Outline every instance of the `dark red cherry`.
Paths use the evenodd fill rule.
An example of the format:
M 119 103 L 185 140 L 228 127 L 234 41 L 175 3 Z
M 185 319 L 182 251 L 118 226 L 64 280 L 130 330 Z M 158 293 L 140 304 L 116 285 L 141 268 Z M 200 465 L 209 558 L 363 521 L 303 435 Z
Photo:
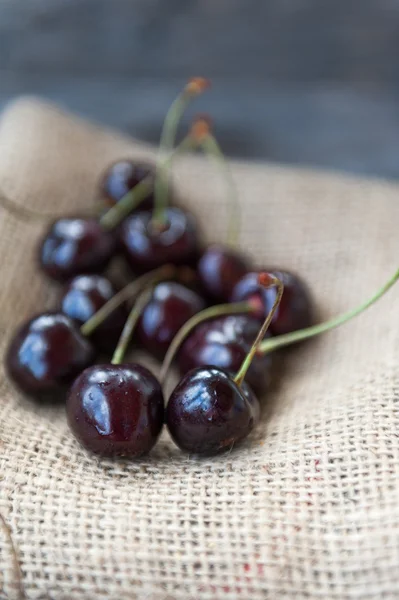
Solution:
M 183 343 L 178 356 L 179 371 L 183 375 L 189 371 L 200 366 L 213 366 L 221 368 L 231 373 L 237 373 L 249 351 L 259 331 L 259 321 L 255 318 L 248 315 L 226 315 L 204 322 L 196 327 Z M 271 371 L 272 359 L 270 354 L 263 355 L 255 354 L 246 376 L 246 380 L 251 388 L 259 392 L 268 388 L 271 381 Z
M 280 335 L 310 326 L 312 323 L 312 310 L 310 294 L 305 284 L 295 275 L 286 271 L 274 270 L 268 271 L 278 277 L 284 284 L 284 291 L 282 299 L 270 326 L 270 330 L 273 335 Z M 259 318 L 263 320 L 271 309 L 276 297 L 277 291 L 275 287 L 266 289 L 258 284 L 258 273 L 252 272 L 246 275 L 238 282 L 233 291 L 231 298 L 231 302 L 236 302 L 254 299 L 261 300 L 263 311 L 259 314 Z
M 112 283 L 104 276 L 92 274 L 93 275 L 80 275 L 75 277 L 65 286 L 60 302 L 60 310 L 81 325 L 91 318 L 95 313 L 115 295 L 116 291 Z M 90 337 L 90 340 L 101 350 L 107 353 L 113 352 L 115 348 L 127 318 L 128 312 L 125 305 L 121 305 L 113 311 L 95 331 Z
M 134 272 L 141 273 L 152 270 L 165 264 L 186 265 L 194 262 L 198 254 L 198 244 L 196 224 L 194 218 L 180 209 L 170 207 L 166 209 L 167 223 L 162 230 L 152 225 L 152 213 L 145 211 L 136 213 L 125 219 L 120 229 L 121 246 L 127 261 Z
M 149 163 L 139 163 L 129 159 L 119 160 L 112 164 L 105 172 L 101 180 L 101 192 L 111 206 L 115 204 L 120 200 L 133 188 L 144 179 L 150 176 L 153 180 L 155 173 L 155 169 L 153 165 Z M 152 210 L 154 199 L 152 192 L 140 205 L 140 210 Z
M 30 395 L 42 397 L 52 397 L 64 391 L 66 386 L 83 370 L 94 362 L 95 352 L 90 342 L 82 335 L 74 322 L 66 315 L 59 313 L 45 313 L 35 317 L 21 327 L 11 341 L 6 354 L 6 368 L 9 375 L 18 388 Z
M 258 420 L 260 411 L 259 402 L 249 387 L 245 383 L 239 388 L 228 373 L 218 368 L 212 367 L 201 367 L 187 373 L 173 391 L 166 409 L 166 424 L 173 439 L 180 448 L 188 453 L 201 454 L 214 454 L 229 449 L 248 435 Z
M 249 268 L 243 256 L 227 247 L 219 245 L 212 245 L 205 249 L 201 256 L 197 266 L 199 277 L 204 288 L 211 298 L 218 302 L 228 302 L 235 286 L 242 277 L 248 272 Z
M 155 444 L 164 423 L 164 400 L 160 383 L 147 368 L 134 363 L 118 365 L 107 364 L 93 366 L 85 370 L 74 382 L 67 399 L 67 418 L 72 431 L 84 447 L 93 452 L 107 456 L 123 455 L 133 457 L 142 455 L 150 451 Z
M 105 269 L 116 251 L 117 243 L 114 234 L 103 229 L 94 218 L 61 218 L 54 222 L 46 234 L 40 246 L 39 257 L 41 268 L 50 278 L 61 281 L 66 281 L 81 273 L 100 273 Z
M 193 316 L 205 308 L 205 302 L 197 293 L 176 282 L 162 282 L 155 287 L 152 298 L 143 311 L 138 328 L 138 336 L 144 348 L 156 356 L 163 357 L 173 339 L 181 327 Z

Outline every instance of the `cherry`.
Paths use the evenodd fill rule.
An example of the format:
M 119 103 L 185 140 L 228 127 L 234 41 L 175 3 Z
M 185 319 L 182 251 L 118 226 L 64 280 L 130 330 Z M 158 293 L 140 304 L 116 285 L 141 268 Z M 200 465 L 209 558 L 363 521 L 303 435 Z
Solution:
M 66 315 L 54 312 L 41 314 L 33 318 L 22 326 L 11 341 L 6 354 L 6 368 L 9 375 L 19 389 L 30 395 L 41 397 L 51 397 L 65 391 L 65 386 L 69 383 L 84 369 L 93 363 L 95 358 L 95 351 L 89 341 L 82 335 L 74 322 Z
M 154 179 L 155 169 L 153 165 L 149 163 L 137 163 L 129 159 L 115 161 L 107 170 L 104 174 L 101 180 L 101 190 L 102 194 L 107 200 L 108 204 L 112 206 L 118 202 L 141 181 L 147 178 Z M 152 210 L 154 199 L 152 192 L 140 205 L 140 210 Z
M 270 270 L 284 285 L 284 291 L 281 302 L 276 311 L 270 326 L 270 330 L 273 335 L 280 335 L 311 326 L 312 320 L 312 311 L 310 295 L 307 288 L 303 282 L 295 275 L 286 271 L 274 270 Z M 258 279 L 259 273 L 251 272 L 244 276 L 236 285 L 231 296 L 231 301 L 236 302 L 246 300 L 260 300 L 263 308 L 259 313 L 259 318 L 263 320 L 269 312 L 276 298 L 276 288 L 271 287 L 266 289 L 259 284 Z
M 182 344 L 178 357 L 179 370 L 182 375 L 197 367 L 206 365 L 218 367 L 233 373 L 237 372 L 256 337 L 259 329 L 259 323 L 257 319 L 248 315 L 226 315 L 203 323 L 197 326 Z M 267 389 L 271 381 L 271 366 L 272 362 L 271 355 L 257 353 L 254 358 L 248 370 L 246 378 L 253 390 L 260 391 Z
M 104 230 L 94 218 L 59 218 L 51 225 L 40 246 L 39 256 L 41 268 L 50 278 L 61 281 L 66 281 L 81 273 L 98 273 L 104 270 L 116 251 L 116 238 L 111 232 Z
M 283 285 L 279 279 L 271 274 L 262 271 L 258 276 L 259 285 L 266 288 L 274 286 L 279 289 L 271 310 L 258 330 L 254 341 L 235 375 L 215 366 L 203 366 L 189 371 L 175 388 L 169 400 L 166 411 L 166 422 L 172 437 L 178 446 L 185 451 L 202 454 L 214 454 L 230 447 L 247 436 L 260 417 L 260 405 L 258 399 L 244 380 L 254 358 L 257 354 L 283 294 Z M 182 329 L 172 343 L 161 369 L 161 380 L 163 381 L 177 348 L 193 323 L 200 324 L 200 318 L 211 309 L 207 309 L 192 319 Z M 212 307 L 214 311 L 223 307 Z
M 180 328 L 195 314 L 201 311 L 205 306 L 203 299 L 195 292 L 176 282 L 162 282 L 155 287 L 151 300 L 144 309 L 138 327 L 138 335 L 141 342 L 145 349 L 157 356 L 163 356 Z
M 233 289 L 240 279 L 248 272 L 249 268 L 245 260 L 239 253 L 232 250 L 230 248 L 215 244 L 205 249 L 201 256 L 197 266 L 199 277 L 204 288 L 209 295 L 218 302 L 227 302 L 232 294 Z
M 180 209 L 170 207 L 165 209 L 166 224 L 160 228 L 152 222 L 152 212 L 143 211 L 132 215 L 123 222 L 120 231 L 120 240 L 125 257 L 134 272 L 140 273 L 152 270 L 164 264 L 169 263 L 176 265 L 185 265 L 193 263 L 197 257 L 198 251 L 198 245 L 196 224 L 194 218 Z
M 164 419 L 164 402 L 161 386 L 149 370 L 139 364 L 107 364 L 93 366 L 85 370 L 74 382 L 67 399 L 67 417 L 71 430 L 86 449 L 105 456 L 120 455 L 134 457 L 148 453 L 154 445 L 162 428 Z
M 259 417 L 260 410 L 258 401 L 251 389 L 245 383 L 240 387 L 235 383 L 230 374 L 221 369 L 214 367 L 200 367 L 187 373 L 174 390 L 169 400 L 166 410 L 166 424 L 175 443 L 184 451 L 197 454 L 214 454 L 230 448 L 249 434 Z
M 80 325 L 87 321 L 103 306 L 115 295 L 116 291 L 110 280 L 103 276 L 91 274 L 93 275 L 78 275 L 69 282 L 64 289 L 60 302 L 60 310 Z M 125 305 L 120 305 L 99 325 L 90 338 L 93 343 L 101 350 L 108 353 L 113 351 L 123 329 L 127 316 L 127 310 Z

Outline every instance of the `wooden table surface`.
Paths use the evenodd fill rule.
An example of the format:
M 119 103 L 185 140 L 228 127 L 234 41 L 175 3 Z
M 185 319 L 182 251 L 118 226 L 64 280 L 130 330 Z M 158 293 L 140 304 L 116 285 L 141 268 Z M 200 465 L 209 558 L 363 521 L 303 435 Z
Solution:
M 157 140 L 166 108 L 188 76 L 201 73 L 212 79 L 213 89 L 197 103 L 196 110 L 211 112 L 215 120 L 217 133 L 227 153 L 234 156 L 324 167 L 399 179 L 399 0 L 33 0 L 3 0 L 0 4 L 0 107 L 19 94 L 31 93 L 44 96 L 95 120 L 114 126 L 149 141 Z

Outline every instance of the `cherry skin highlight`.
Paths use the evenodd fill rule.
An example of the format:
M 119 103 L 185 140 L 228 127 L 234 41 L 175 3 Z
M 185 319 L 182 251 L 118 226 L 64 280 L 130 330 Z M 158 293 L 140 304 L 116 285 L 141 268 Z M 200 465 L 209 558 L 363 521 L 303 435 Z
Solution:
M 10 378 L 20 390 L 29 395 L 36 396 L 43 399 L 56 397 L 64 393 L 68 384 L 87 367 L 93 363 L 95 358 L 94 348 L 86 338 L 82 336 L 76 324 L 66 315 L 59 313 L 44 313 L 33 318 L 21 327 L 11 341 L 6 354 L 6 369 Z
M 110 206 L 114 205 L 120 201 L 124 196 L 140 182 L 148 177 L 154 180 L 155 173 L 155 169 L 153 165 L 149 163 L 137 163 L 129 159 L 115 161 L 105 172 L 101 180 L 101 194 Z M 140 210 L 152 210 L 154 202 L 154 197 L 152 192 L 140 205 Z
M 117 245 L 116 238 L 112 232 L 105 231 L 94 218 L 60 218 L 53 223 L 42 240 L 39 251 L 39 260 L 41 268 L 47 276 L 53 279 L 64 282 L 78 274 L 87 273 L 100 273 L 105 269 L 116 251 Z
M 193 316 L 205 308 L 205 302 L 197 293 L 178 283 L 174 282 L 162 282 L 155 287 L 152 298 L 145 308 L 138 325 L 138 336 L 143 347 L 156 356 L 163 357 L 176 334 L 183 325 Z
M 92 274 L 90 275 L 80 275 L 75 277 L 65 286 L 59 303 L 61 311 L 75 321 L 78 325 L 82 325 L 87 321 L 105 304 L 115 295 L 116 290 L 110 280 L 103 276 Z M 115 309 L 93 333 L 89 338 L 92 343 L 102 351 L 108 353 L 113 353 L 127 318 L 128 312 L 125 305 L 121 305 Z
M 280 279 L 284 285 L 284 290 L 282 298 L 270 326 L 270 332 L 274 335 L 280 335 L 304 328 L 309 327 L 312 323 L 312 307 L 310 294 L 304 282 L 295 275 L 287 271 L 275 270 L 269 270 L 270 273 Z M 258 316 L 262 320 L 265 318 L 271 309 L 276 298 L 277 291 L 275 287 L 271 287 L 266 289 L 260 285 L 258 280 L 259 274 L 255 272 L 251 272 L 246 275 L 236 284 L 231 297 L 231 302 L 238 302 L 246 300 L 260 303 L 261 309 Z
M 197 326 L 182 344 L 178 357 L 179 370 L 182 375 L 195 368 L 208 365 L 221 368 L 231 373 L 237 373 L 259 331 L 259 321 L 254 317 L 247 315 L 226 315 L 205 322 Z M 246 380 L 253 390 L 260 392 L 266 390 L 270 386 L 271 378 L 272 357 L 268 354 L 264 355 L 256 354 L 253 359 L 246 376 Z
M 104 456 L 120 456 L 137 457 L 149 452 L 155 444 L 163 426 L 164 418 L 164 400 L 160 384 L 150 371 L 141 365 L 132 363 L 117 365 L 109 364 L 93 366 L 85 370 L 75 381 L 69 393 L 66 406 L 68 422 L 73 433 L 86 449 Z
M 249 267 L 243 256 L 227 247 L 214 244 L 205 249 L 200 258 L 197 267 L 199 277 L 204 289 L 211 298 L 217 302 L 227 302 L 231 295 L 235 286 L 249 270 Z
M 164 228 L 159 228 L 152 223 L 152 213 L 147 211 L 139 212 L 130 216 L 123 222 L 119 232 L 122 250 L 126 259 L 134 273 L 143 273 L 169 263 L 176 265 L 192 265 L 198 257 L 198 244 L 196 224 L 194 218 L 180 209 L 170 207 L 166 209 L 167 222 Z
M 259 419 L 260 411 L 259 401 L 249 387 L 244 383 L 241 388 L 235 384 L 231 375 L 221 369 L 214 367 L 200 367 L 187 373 L 173 391 L 170 397 L 166 410 L 166 424 L 173 439 L 179 448 L 188 453 L 210 455 L 228 450 L 236 443 L 244 439 L 251 431 Z

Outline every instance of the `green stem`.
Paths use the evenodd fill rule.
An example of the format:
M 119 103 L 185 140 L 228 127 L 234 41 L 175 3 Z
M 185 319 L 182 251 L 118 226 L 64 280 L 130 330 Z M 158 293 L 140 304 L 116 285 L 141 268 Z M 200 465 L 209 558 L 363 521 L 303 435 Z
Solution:
M 255 355 L 259 349 L 260 345 L 263 340 L 282 298 L 284 289 L 283 283 L 277 278 L 273 276 L 270 283 L 263 286 L 266 288 L 273 286 L 273 285 L 277 287 L 277 292 L 275 300 L 272 307 L 259 331 L 257 336 L 234 379 L 237 386 L 241 386 L 244 380 L 248 370 Z
M 227 239 L 228 244 L 233 247 L 237 246 L 240 229 L 241 221 L 241 210 L 238 198 L 237 191 L 234 180 L 232 176 L 231 170 L 219 145 L 214 135 L 208 134 L 200 143 L 205 152 L 212 157 L 218 167 L 225 172 L 228 187 L 229 209 L 229 215 Z
M 175 142 L 178 127 L 186 109 L 190 103 L 193 97 L 185 88 L 171 104 L 164 121 L 161 133 L 159 147 L 161 152 L 167 152 L 173 149 Z
M 241 302 L 239 303 L 223 304 L 210 307 L 198 313 L 183 325 L 174 338 L 166 353 L 161 369 L 160 376 L 161 384 L 165 381 L 168 372 L 176 354 L 184 340 L 195 327 L 207 320 L 221 316 L 227 315 L 249 313 L 254 310 L 254 306 L 247 302 Z
M 105 229 L 109 230 L 114 228 L 127 216 L 145 200 L 154 190 L 154 184 L 153 175 L 150 175 L 141 181 L 124 196 L 100 218 L 100 223 Z M 164 166 L 168 170 L 176 157 L 186 152 L 194 147 L 194 142 L 188 135 L 163 162 Z
M 154 286 L 152 285 L 141 293 L 137 299 L 135 304 L 130 313 L 124 327 L 111 361 L 112 364 L 116 365 L 120 364 L 123 360 L 135 328 L 140 318 L 145 307 L 150 300 L 152 295 Z
M 163 154 L 172 152 L 175 143 L 178 126 L 187 108 L 193 99 L 199 93 L 193 93 L 187 85 L 174 101 L 171 106 L 166 116 L 162 129 L 159 146 L 160 158 L 157 164 L 155 183 L 154 189 L 155 203 L 152 221 L 155 226 L 162 228 L 167 224 L 166 209 L 169 199 L 169 163 L 163 159 Z M 191 149 L 196 146 L 195 141 L 189 138 Z
M 81 333 L 85 336 L 90 336 L 98 326 L 100 326 L 109 315 L 117 308 L 126 301 L 136 296 L 146 285 L 154 285 L 161 281 L 173 278 L 176 273 L 176 268 L 171 265 L 165 265 L 159 268 L 143 275 L 126 286 L 122 290 L 116 294 L 87 321 L 80 328 Z
M 323 323 L 315 325 L 311 327 L 265 340 L 259 347 L 259 351 L 265 354 L 293 343 L 299 342 L 320 334 L 324 333 L 342 325 L 350 320 L 360 314 L 376 302 L 399 280 L 399 269 L 376 294 L 358 307 Z
M 150 195 L 153 188 L 152 176 L 148 176 L 141 181 L 124 196 L 100 218 L 100 223 L 103 228 L 109 230 L 113 229 L 131 212 L 136 208 Z

